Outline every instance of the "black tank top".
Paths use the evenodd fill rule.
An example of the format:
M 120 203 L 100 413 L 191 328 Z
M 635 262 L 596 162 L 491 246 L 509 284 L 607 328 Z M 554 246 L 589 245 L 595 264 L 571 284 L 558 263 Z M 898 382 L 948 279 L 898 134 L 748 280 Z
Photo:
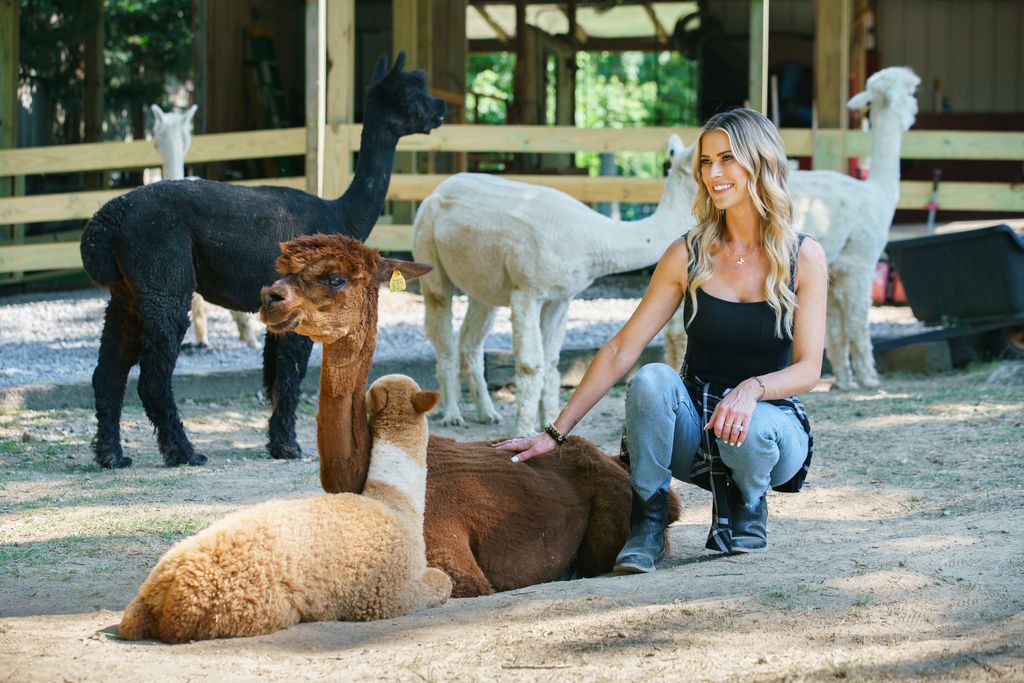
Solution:
M 792 339 L 783 332 L 783 339 L 775 335 L 775 313 L 766 301 L 752 302 L 733 302 L 717 298 L 698 288 L 696 294 L 698 306 L 696 316 L 687 326 L 687 349 L 684 363 L 688 375 L 697 377 L 706 382 L 715 382 L 731 387 L 751 377 L 781 370 L 789 365 Z M 790 267 L 790 288 L 794 288 L 796 257 L 804 237 L 800 234 Z M 685 316 L 688 321 L 693 308 L 688 294 L 685 299 Z

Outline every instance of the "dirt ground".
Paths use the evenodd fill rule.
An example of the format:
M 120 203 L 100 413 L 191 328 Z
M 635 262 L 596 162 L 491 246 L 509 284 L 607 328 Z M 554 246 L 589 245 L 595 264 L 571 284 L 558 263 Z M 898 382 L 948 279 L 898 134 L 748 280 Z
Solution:
M 151 428 L 139 408 L 125 409 L 125 451 L 136 459 L 131 470 L 113 472 L 96 469 L 87 447 L 95 425 L 89 409 L 20 410 L 0 417 L 0 681 L 166 680 L 595 680 L 1024 680 L 1024 466 L 1024 384 L 985 385 L 993 365 L 929 378 L 887 377 L 880 392 L 830 392 L 826 383 L 807 396 L 817 448 L 809 483 L 801 494 L 770 494 L 769 553 L 728 558 L 702 549 L 710 518 L 710 495 L 692 487 L 676 486 L 685 504 L 683 519 L 671 528 L 673 552 L 656 573 L 546 584 L 483 598 L 454 600 L 442 607 L 383 622 L 305 624 L 264 637 L 168 646 L 151 642 L 127 643 L 112 637 L 122 611 L 160 555 L 178 539 L 196 532 L 231 510 L 270 498 L 318 494 L 317 463 L 312 456 L 298 462 L 273 462 L 263 455 L 266 408 L 252 396 L 214 403 L 182 401 L 186 428 L 211 461 L 206 467 L 165 469 L 159 460 Z M 617 388 L 577 429 L 614 453 L 622 422 L 623 392 Z M 315 450 L 314 404 L 306 400 L 300 416 L 300 441 L 311 455 Z M 498 437 L 501 426 L 436 429 L 465 439 Z M 512 423 L 513 396 L 502 391 L 499 404 L 507 425 Z

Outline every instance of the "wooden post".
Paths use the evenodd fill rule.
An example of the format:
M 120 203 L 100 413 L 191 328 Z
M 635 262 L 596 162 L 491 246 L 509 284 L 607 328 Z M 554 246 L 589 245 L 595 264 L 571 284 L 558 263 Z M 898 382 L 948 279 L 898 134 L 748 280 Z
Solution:
M 208 56 L 208 16 L 206 0 L 193 0 L 193 44 L 192 63 L 195 76 L 195 85 L 194 96 L 198 109 L 193 119 L 193 129 L 195 134 L 205 134 L 209 133 L 207 124 L 208 120 L 207 111 L 210 105 L 207 73 L 209 61 Z M 209 177 L 205 167 L 199 175 L 203 177 Z
M 426 37 L 421 31 L 420 23 L 425 23 L 430 15 L 421 13 L 427 5 L 421 0 L 392 0 L 392 55 L 394 59 L 403 49 L 406 55 L 405 69 L 421 68 L 427 70 L 429 80 L 430 72 L 422 61 L 425 55 L 421 39 Z M 393 222 L 401 224 L 412 224 L 414 209 L 412 202 L 400 202 L 392 205 L 391 215 Z M 416 169 L 416 155 L 412 152 L 397 152 L 393 169 L 395 173 L 414 173 Z
M 569 20 L 568 38 L 571 49 L 571 58 L 568 65 L 566 86 L 569 91 L 567 104 L 568 110 L 566 115 L 570 125 L 576 125 L 576 96 L 575 98 L 579 43 L 577 36 L 577 0 L 569 0 L 566 14 Z
M 845 172 L 846 157 L 843 145 L 843 132 L 847 127 L 848 118 L 846 104 L 848 97 L 849 63 L 849 52 L 851 25 L 851 0 L 815 0 L 815 47 L 814 78 L 815 82 L 814 99 L 818 128 L 823 129 L 815 132 L 813 166 L 816 170 L 823 169 Z
M 508 124 L 522 124 L 526 122 L 524 101 L 528 80 L 531 74 L 527 73 L 526 58 L 526 36 L 527 30 L 525 12 L 526 7 L 525 0 L 516 0 L 515 7 L 515 33 L 514 46 L 517 57 L 513 76 L 513 101 L 509 109 Z
M 769 0 L 750 0 L 749 33 L 749 62 L 748 95 L 750 107 L 767 115 L 767 86 L 769 31 Z
M 333 199 L 339 197 L 347 187 L 352 170 L 352 146 L 346 125 L 354 122 L 354 42 L 355 0 L 326 0 L 326 70 L 325 123 L 323 153 L 323 170 L 322 193 L 324 197 Z
M 103 54 L 104 40 L 103 0 L 88 0 L 85 12 L 87 19 L 84 61 L 84 142 L 97 142 L 102 139 L 104 68 L 104 58 Z M 86 189 L 98 189 L 103 187 L 104 172 L 86 174 L 84 180 Z
M 103 0 L 89 0 L 85 11 L 87 22 L 85 41 L 85 56 L 84 85 L 85 107 L 84 114 L 85 142 L 100 142 L 102 132 L 104 67 L 103 51 L 104 39 Z
M 0 0 L 0 149 L 10 149 L 18 146 L 18 102 L 19 28 L 20 0 Z M 0 176 L 0 197 L 22 194 L 24 180 L 22 176 Z M 0 226 L 0 243 L 9 242 L 24 243 L 24 225 Z M 13 273 L 10 277 L 19 279 L 22 273 Z
M 306 0 L 305 33 L 305 98 L 306 146 L 305 165 L 306 191 L 322 197 L 323 167 L 323 159 L 321 153 L 324 143 L 324 131 L 326 51 L 326 20 L 327 4 L 326 0 Z

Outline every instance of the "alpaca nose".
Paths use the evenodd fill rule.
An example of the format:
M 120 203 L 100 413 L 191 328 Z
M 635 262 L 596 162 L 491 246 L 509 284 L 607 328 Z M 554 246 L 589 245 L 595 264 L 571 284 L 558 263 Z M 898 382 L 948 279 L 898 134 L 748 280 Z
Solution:
M 261 299 L 262 305 L 266 308 L 270 308 L 286 300 L 287 294 L 282 287 L 271 286 L 262 288 L 261 293 Z

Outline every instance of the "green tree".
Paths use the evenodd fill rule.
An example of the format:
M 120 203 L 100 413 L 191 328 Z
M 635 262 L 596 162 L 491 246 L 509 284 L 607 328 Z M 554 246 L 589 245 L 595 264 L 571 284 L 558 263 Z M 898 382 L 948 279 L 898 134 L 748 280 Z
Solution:
M 505 124 L 508 120 L 508 109 L 513 99 L 513 80 L 516 58 L 515 53 L 501 52 L 500 53 L 470 54 L 467 60 L 467 87 L 466 104 L 468 122 L 493 125 Z
M 118 122 L 127 111 L 134 136 L 144 136 L 144 109 L 151 103 L 167 104 L 166 86 L 169 78 L 185 81 L 192 77 L 191 52 L 191 0 L 105 0 L 103 8 L 104 31 L 105 117 L 110 123 Z M 53 143 L 81 142 L 85 35 L 91 28 L 89 15 L 81 4 L 50 0 L 21 0 L 20 51 L 19 79 L 30 95 L 48 109 L 43 115 L 50 123 Z M 121 126 L 109 126 L 111 132 Z
M 666 51 L 659 53 L 625 52 L 621 53 L 600 52 L 580 52 L 577 57 L 576 124 L 581 127 L 697 126 L 697 74 L 696 63 L 675 52 Z M 653 153 L 621 152 L 615 154 L 615 163 L 621 176 L 661 177 L 665 156 L 663 152 Z M 589 175 L 599 175 L 601 167 L 601 154 L 590 152 L 577 152 L 576 166 L 588 169 Z M 650 212 L 651 205 L 627 204 L 620 207 L 624 219 L 636 219 Z

